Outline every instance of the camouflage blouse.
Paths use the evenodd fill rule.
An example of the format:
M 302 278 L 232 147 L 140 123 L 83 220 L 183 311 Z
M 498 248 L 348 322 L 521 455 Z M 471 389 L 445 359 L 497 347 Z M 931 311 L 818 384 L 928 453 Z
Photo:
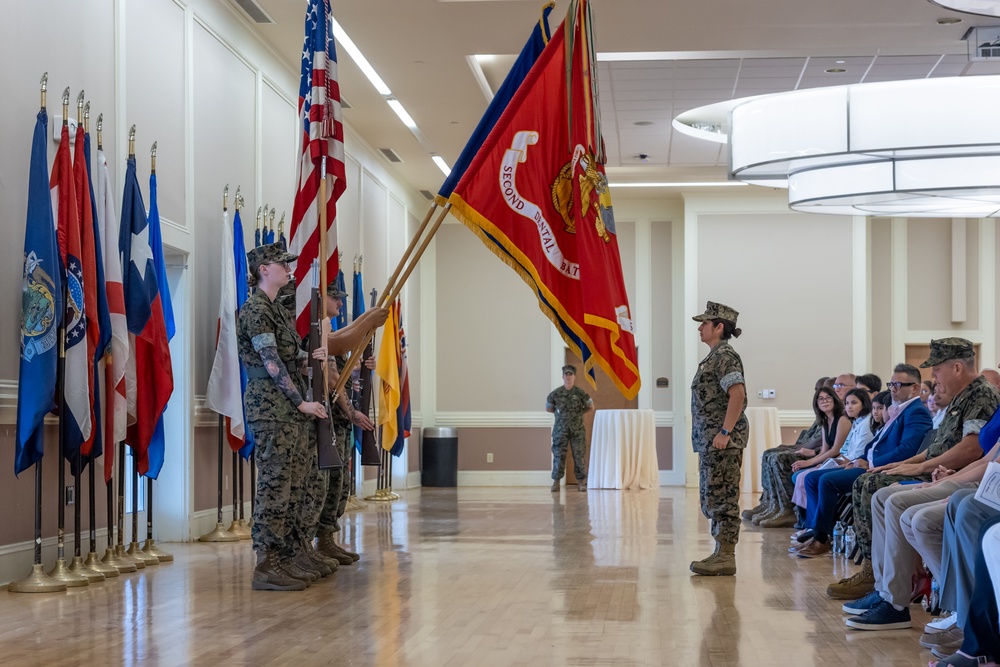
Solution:
M 243 398 L 248 422 L 271 421 L 297 423 L 307 421 L 310 417 L 300 412 L 271 377 L 252 377 L 265 367 L 258 350 L 265 347 L 276 347 L 280 360 L 285 362 L 292 380 L 304 400 L 306 396 L 306 380 L 297 369 L 298 361 L 306 354 L 300 350 L 300 340 L 288 310 L 282 306 L 279 300 L 273 301 L 259 288 L 249 297 L 240 310 L 237 331 L 240 360 L 251 375 Z
M 940 456 L 968 435 L 977 435 L 985 424 L 990 420 L 1000 403 L 1000 392 L 990 384 L 982 376 L 978 376 L 955 397 L 947 408 L 946 414 L 937 431 L 936 437 L 926 451 L 926 460 Z
M 739 384 L 745 384 L 742 360 L 738 354 L 727 341 L 722 341 L 701 361 L 691 385 L 692 433 L 692 445 L 695 452 L 708 451 L 715 437 L 723 427 L 729 400 L 728 389 Z M 744 396 L 742 411 L 731 433 L 727 448 L 746 448 L 748 433 L 748 424 L 745 414 L 747 402 Z
M 575 386 L 571 389 L 567 390 L 564 386 L 560 386 L 549 394 L 546 401 L 546 410 L 555 410 L 555 420 L 553 430 L 553 435 L 583 435 L 585 431 L 583 416 L 587 408 L 591 407 L 593 403 L 589 395 L 583 390 Z

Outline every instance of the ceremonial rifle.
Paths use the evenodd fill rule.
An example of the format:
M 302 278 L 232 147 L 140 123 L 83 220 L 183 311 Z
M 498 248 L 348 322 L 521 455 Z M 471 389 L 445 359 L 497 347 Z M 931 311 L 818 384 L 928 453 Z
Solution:
M 364 414 L 370 414 L 372 398 L 373 373 L 363 364 L 374 355 L 374 341 L 372 337 L 364 350 L 360 366 L 361 380 L 361 394 L 358 409 Z M 376 434 L 379 429 L 377 428 L 371 431 L 362 431 L 361 446 L 361 464 L 365 466 L 381 466 L 381 455 Z M 373 289 L 371 293 L 371 305 L 374 309 L 376 304 L 377 290 Z
M 320 299 L 322 299 L 318 285 L 318 261 L 314 261 L 312 272 L 313 278 L 313 285 L 311 293 L 311 324 L 308 345 L 309 359 L 307 400 L 318 400 L 324 404 L 328 417 L 317 421 L 317 443 L 318 465 L 319 469 L 330 469 L 343 467 L 343 463 L 336 445 L 336 438 L 330 417 L 331 411 L 330 397 L 327 391 L 327 376 L 324 362 L 313 358 L 311 353 L 319 347 L 326 349 L 326 342 L 323 337 Z

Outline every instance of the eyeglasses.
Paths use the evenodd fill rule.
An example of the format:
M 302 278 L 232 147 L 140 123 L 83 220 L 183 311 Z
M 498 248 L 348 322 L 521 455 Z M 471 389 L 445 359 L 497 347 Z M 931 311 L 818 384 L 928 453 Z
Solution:
M 833 398 L 828 395 L 824 394 L 817 398 L 817 402 L 829 401 L 833 402 Z
M 886 382 L 886 387 L 891 390 L 894 389 L 898 390 L 902 387 L 907 387 L 916 385 L 918 383 L 912 382 L 905 383 L 903 382 Z
M 833 389 L 842 389 L 848 387 L 855 387 L 858 385 L 848 385 L 840 383 L 836 383 L 832 385 Z

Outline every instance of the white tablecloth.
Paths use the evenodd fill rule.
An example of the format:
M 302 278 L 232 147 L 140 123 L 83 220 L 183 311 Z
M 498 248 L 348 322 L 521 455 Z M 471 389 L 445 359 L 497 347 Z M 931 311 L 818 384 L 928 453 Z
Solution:
M 752 407 L 746 409 L 746 414 L 749 424 L 749 432 L 748 443 L 744 454 L 741 489 L 743 493 L 762 492 L 761 479 L 761 463 L 763 451 L 781 445 L 781 433 L 778 409 L 771 407 Z
M 653 410 L 597 410 L 594 419 L 591 443 L 588 476 L 588 487 L 592 489 L 645 489 L 658 488 L 658 466 L 655 442 L 655 423 Z

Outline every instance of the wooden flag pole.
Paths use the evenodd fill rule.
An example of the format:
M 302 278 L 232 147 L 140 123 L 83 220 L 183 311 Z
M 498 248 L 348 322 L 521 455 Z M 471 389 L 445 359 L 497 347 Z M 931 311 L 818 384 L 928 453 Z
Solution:
M 403 255 L 399 261 L 395 270 L 388 280 L 386 287 L 382 293 L 382 299 L 378 302 L 378 306 L 382 306 L 386 303 L 385 296 L 393 286 L 403 267 L 409 258 L 431 219 L 433 214 L 437 207 L 437 203 L 433 203 L 429 208 L 425 216 L 410 242 Z
M 445 218 L 450 210 L 450 204 L 446 204 L 442 209 L 414 255 L 412 260 L 406 267 L 398 281 L 394 281 L 409 255 L 410 247 L 401 260 L 380 298 L 379 305 L 383 306 L 394 302 L 406 281 L 414 269 Z M 372 328 L 366 335 L 362 342 L 357 345 L 352 352 L 347 364 L 334 390 L 334 396 L 339 395 L 343 390 L 355 364 L 359 361 L 360 354 L 374 337 L 376 329 Z M 419 239 L 424 227 L 423 224 L 411 242 L 411 247 Z M 433 205 L 427 216 L 428 221 L 434 209 Z M 385 296 L 389 291 L 389 297 Z

